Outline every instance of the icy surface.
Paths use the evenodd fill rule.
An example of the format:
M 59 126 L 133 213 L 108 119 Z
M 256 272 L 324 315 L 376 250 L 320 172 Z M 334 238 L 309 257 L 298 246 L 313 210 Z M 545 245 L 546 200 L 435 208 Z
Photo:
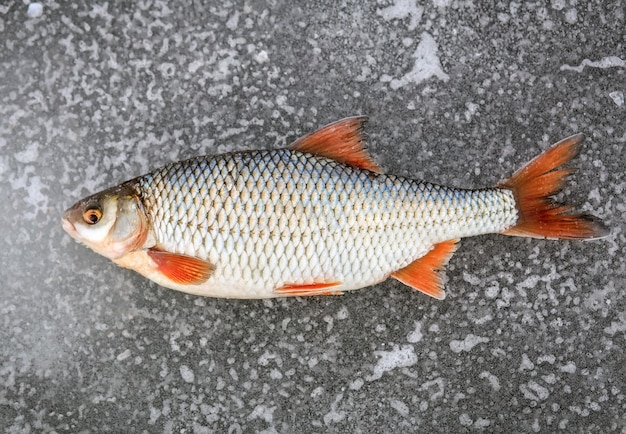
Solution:
M 0 190 L 2 194 L 0 268 L 0 432 L 161 432 L 165 433 L 252 432 L 626 432 L 626 301 L 626 199 L 624 8 L 619 2 L 573 1 L 483 3 L 441 0 L 218 2 L 146 2 L 45 2 L 38 18 L 28 14 L 29 2 L 3 2 L 0 6 Z M 386 171 L 464 187 L 492 186 L 556 140 L 582 131 L 587 136 L 575 173 L 562 195 L 605 220 L 613 232 L 607 239 L 589 242 L 560 242 L 509 238 L 495 235 L 462 240 L 446 271 L 446 301 L 431 300 L 393 280 L 341 297 L 252 301 L 202 299 L 160 288 L 80 246 L 63 233 L 58 217 L 75 200 L 171 161 L 206 153 L 283 146 L 298 136 L 330 121 L 356 114 L 369 114 L 369 149 Z

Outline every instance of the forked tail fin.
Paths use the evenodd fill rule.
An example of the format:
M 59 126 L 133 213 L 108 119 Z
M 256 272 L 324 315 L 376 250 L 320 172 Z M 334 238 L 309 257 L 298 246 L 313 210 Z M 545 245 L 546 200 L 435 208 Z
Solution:
M 568 205 L 554 202 L 551 197 L 561 189 L 572 169 L 558 168 L 573 159 L 579 152 L 584 137 L 581 133 L 562 140 L 542 153 L 516 172 L 509 178 L 501 182 L 498 187 L 510 189 L 514 192 L 519 217 L 516 224 L 502 233 L 509 235 L 539 238 L 562 239 L 590 239 L 603 237 L 609 234 L 608 228 L 597 218 L 588 214 L 570 213 L 572 207 Z

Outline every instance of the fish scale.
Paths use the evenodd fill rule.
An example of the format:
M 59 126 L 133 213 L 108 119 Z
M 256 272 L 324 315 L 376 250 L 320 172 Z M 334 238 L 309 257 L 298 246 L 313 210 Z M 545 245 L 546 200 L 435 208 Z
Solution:
M 516 222 L 517 214 L 512 193 L 504 189 L 457 190 L 390 175 L 382 175 L 292 150 L 275 150 L 229 154 L 213 157 L 201 157 L 168 165 L 150 174 L 136 179 L 134 186 L 152 223 L 158 247 L 167 251 L 197 257 L 216 265 L 209 283 L 226 291 L 246 287 L 250 297 L 271 294 L 275 288 L 288 284 L 301 284 L 330 280 L 342 282 L 341 290 L 347 290 L 384 280 L 391 272 L 407 265 L 430 249 L 433 244 L 448 239 L 504 230 Z M 488 213 L 476 214 L 475 209 L 489 209 Z

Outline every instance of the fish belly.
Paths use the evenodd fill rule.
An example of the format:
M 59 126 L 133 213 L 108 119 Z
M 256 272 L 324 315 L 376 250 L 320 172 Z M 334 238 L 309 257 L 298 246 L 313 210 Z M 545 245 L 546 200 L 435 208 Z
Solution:
M 347 291 L 375 284 L 424 255 L 438 242 L 467 236 L 502 231 L 513 225 L 517 219 L 514 197 L 510 191 L 501 189 L 460 190 L 346 166 L 332 160 L 290 150 L 252 152 L 197 158 L 172 164 L 138 179 L 136 186 L 153 229 L 158 248 L 203 259 L 215 265 L 215 270 L 207 281 L 199 285 L 179 285 L 158 276 L 148 276 L 161 285 L 191 293 L 216 297 L 263 298 L 279 296 L 278 288 L 294 285 L 333 284 L 332 291 Z

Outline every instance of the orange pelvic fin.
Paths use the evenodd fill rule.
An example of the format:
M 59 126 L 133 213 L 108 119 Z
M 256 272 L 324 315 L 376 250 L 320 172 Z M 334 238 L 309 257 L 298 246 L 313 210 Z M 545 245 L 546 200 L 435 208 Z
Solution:
M 147 251 L 149 257 L 153 260 L 157 268 L 161 273 L 174 282 L 180 284 L 199 284 L 205 282 L 211 275 L 215 267 L 208 262 L 197 258 L 185 255 L 172 253 L 153 249 Z
M 454 239 L 436 244 L 426 255 L 416 260 L 407 266 L 392 273 L 391 276 L 403 283 L 434 298 L 441 300 L 445 299 L 445 294 L 440 274 L 436 271 L 443 270 L 445 266 L 457 248 L 458 239 Z
M 284 296 L 315 296 L 338 295 L 342 295 L 342 291 L 337 291 L 327 290 L 330 288 L 336 287 L 342 284 L 338 282 L 320 282 L 322 283 L 302 284 L 287 284 L 275 290 L 277 294 Z
M 555 203 L 551 197 L 561 189 L 572 169 L 557 169 L 562 165 L 567 163 L 579 153 L 584 137 L 581 133 L 560 141 L 528 163 L 509 178 L 501 182 L 498 187 L 510 189 L 514 194 L 519 215 L 518 223 L 502 233 L 509 235 L 539 238 L 562 239 L 589 239 L 598 238 L 608 235 L 609 230 L 600 220 L 591 215 L 579 213 L 570 213 L 572 206 Z
M 295 141 L 289 147 L 290 149 L 312 154 L 333 159 L 341 163 L 375 172 L 381 173 L 382 171 L 369 155 L 365 147 L 365 140 L 363 132 L 364 124 L 368 118 L 362 116 L 360 117 L 352 117 L 343 119 L 330 124 Z

